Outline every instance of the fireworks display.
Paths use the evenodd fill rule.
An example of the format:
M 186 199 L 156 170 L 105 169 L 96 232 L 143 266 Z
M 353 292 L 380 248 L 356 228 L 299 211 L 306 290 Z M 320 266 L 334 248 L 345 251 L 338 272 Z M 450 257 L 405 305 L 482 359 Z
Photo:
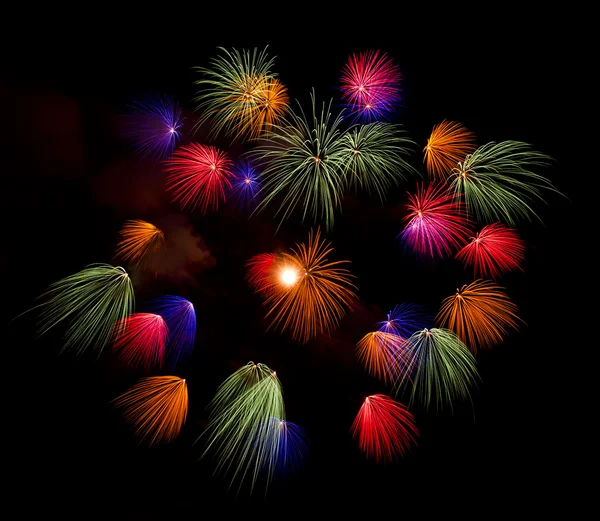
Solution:
M 18 369 L 33 397 L 25 408 L 36 436 L 50 436 L 33 456 L 48 473 L 37 478 L 66 509 L 70 501 L 86 504 L 83 519 L 105 498 L 112 517 L 121 515 L 113 505 L 126 504 L 131 518 L 166 519 L 221 512 L 300 514 L 296 507 L 305 503 L 319 516 L 320 504 L 384 506 L 404 516 L 411 500 L 420 494 L 433 503 L 475 480 L 494 491 L 490 476 L 511 482 L 524 462 L 515 455 L 525 420 L 546 417 L 539 400 L 527 399 L 527 413 L 517 410 L 526 379 L 538 373 L 555 374 L 532 366 L 551 349 L 565 303 L 555 269 L 578 251 L 561 246 L 575 212 L 561 189 L 571 174 L 561 175 L 552 133 L 539 137 L 530 125 L 551 121 L 547 103 L 534 113 L 539 88 L 528 90 L 524 77 L 545 68 L 519 50 L 499 66 L 498 54 L 479 52 L 480 41 L 469 36 L 468 57 L 447 37 L 430 52 L 420 48 L 433 32 L 385 48 L 379 35 L 354 46 L 350 39 L 334 38 L 318 12 L 304 30 L 288 33 L 295 46 L 258 44 L 275 29 L 266 23 L 245 34 L 206 12 L 192 32 L 145 36 L 135 48 L 59 66 L 66 53 L 57 53 L 43 70 L 72 76 L 42 89 L 6 89 L 7 101 L 20 115 L 7 168 L 8 199 L 23 233 L 9 233 L 11 300 L 18 307 L 7 346 L 27 359 Z M 224 45 L 200 44 L 201 35 L 213 31 Z M 529 57 L 519 72 L 512 67 L 524 54 Z M 546 391 L 527 389 L 529 397 L 547 396 Z M 166 52 L 151 54 L 152 40 Z

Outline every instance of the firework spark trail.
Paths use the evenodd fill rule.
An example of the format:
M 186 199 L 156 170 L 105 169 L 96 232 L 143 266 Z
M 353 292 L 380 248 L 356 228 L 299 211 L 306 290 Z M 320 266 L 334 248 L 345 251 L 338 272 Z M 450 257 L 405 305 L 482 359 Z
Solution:
M 436 323 L 442 327 L 452 330 L 473 353 L 477 352 L 479 348 L 488 349 L 503 342 L 510 330 L 517 330 L 523 322 L 518 315 L 518 307 L 510 298 L 503 287 L 492 280 L 479 279 L 469 284 L 463 285 L 455 294 L 445 298 L 442 302 L 436 318 Z
M 132 425 L 134 429 L 133 433 L 138 443 L 150 446 L 166 443 L 170 443 L 178 437 L 186 421 L 188 412 L 188 391 L 185 379 L 170 375 L 166 376 L 151 376 L 143 378 L 126 391 L 110 402 L 121 411 L 126 422 Z
M 387 315 L 386 320 L 377 323 L 380 331 L 397 335 L 403 338 L 408 338 L 416 331 L 433 324 L 433 317 L 426 313 L 423 307 L 414 303 L 404 302 L 395 306 Z
M 403 456 L 412 446 L 416 445 L 420 434 L 413 415 L 404 405 L 383 394 L 376 394 L 366 397 L 357 414 L 351 427 L 351 435 L 358 440 L 359 448 L 366 457 L 374 460 L 378 463 L 389 463 Z
M 443 181 L 447 180 L 450 174 L 457 164 L 463 161 L 467 155 L 473 153 L 477 147 L 476 135 L 459 122 L 444 120 L 442 122 L 434 126 L 425 146 L 423 150 L 424 155 L 423 160 L 426 166 L 426 170 L 431 179 Z
M 366 334 L 357 342 L 356 351 L 357 357 L 359 361 L 366 369 L 368 373 L 388 385 L 394 384 L 404 371 L 406 371 L 406 363 L 403 359 L 403 349 L 406 339 L 393 333 L 388 333 L 381 331 L 374 331 Z

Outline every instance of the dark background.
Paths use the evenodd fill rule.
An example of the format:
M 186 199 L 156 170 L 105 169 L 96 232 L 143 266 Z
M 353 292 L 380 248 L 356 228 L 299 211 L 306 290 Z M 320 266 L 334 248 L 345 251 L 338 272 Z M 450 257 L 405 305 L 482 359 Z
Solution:
M 134 279 L 137 306 L 163 292 L 191 299 L 197 313 L 197 342 L 192 360 L 179 373 L 189 381 L 190 413 L 180 437 L 167 447 L 139 448 L 109 402 L 136 381 L 137 375 L 118 369 L 109 355 L 61 353 L 58 334 L 35 338 L 30 314 L 7 324 L 7 372 L 12 376 L 6 418 L 15 437 L 4 447 L 16 464 L 11 472 L 17 506 L 25 514 L 67 515 L 79 518 L 165 519 L 235 513 L 253 514 L 336 511 L 345 515 L 364 508 L 414 514 L 469 511 L 483 515 L 505 508 L 538 512 L 563 505 L 568 459 L 568 431 L 576 428 L 564 378 L 574 291 L 568 276 L 575 267 L 573 217 L 577 211 L 571 127 L 563 123 L 573 112 L 568 55 L 570 49 L 551 23 L 511 20 L 498 28 L 438 23 L 407 34 L 399 26 L 365 32 L 332 22 L 276 31 L 238 31 L 220 19 L 221 31 L 212 36 L 210 19 L 189 19 L 179 14 L 177 24 L 97 22 L 93 31 L 58 23 L 27 33 L 30 44 L 10 53 L 1 89 L 5 105 L 3 174 L 5 292 L 8 320 L 29 308 L 49 284 L 94 262 L 112 262 L 119 229 L 125 219 L 165 220 L 181 233 L 181 247 L 197 258 L 192 266 L 179 262 L 168 277 Z M 145 91 L 170 92 L 185 108 L 184 141 L 192 141 L 195 66 L 207 66 L 219 46 L 263 49 L 266 45 L 293 102 L 308 106 L 311 87 L 323 102 L 335 96 L 340 69 L 350 53 L 377 48 L 393 57 L 403 73 L 403 104 L 397 117 L 418 146 L 411 162 L 422 170 L 421 150 L 434 124 L 446 119 L 459 121 L 475 133 L 480 143 L 518 139 L 555 158 L 554 164 L 542 171 L 566 197 L 548 192 L 535 208 L 544 222 L 523 223 L 519 231 L 528 244 L 524 270 L 501 279 L 526 325 L 495 349 L 477 354 L 482 383 L 474 392 L 473 404 L 457 404 L 453 412 L 414 411 L 420 431 L 419 445 L 397 463 L 385 466 L 365 460 L 350 435 L 350 426 L 365 396 L 389 390 L 366 373 L 355 357 L 355 345 L 395 304 L 414 301 L 435 314 L 442 299 L 473 278 L 453 260 L 424 264 L 403 253 L 397 241 L 405 196 L 412 182 L 391 191 L 385 204 L 363 195 L 348 196 L 328 238 L 334 247 L 333 258 L 351 260 L 361 299 L 330 337 L 320 337 L 303 346 L 266 329 L 261 305 L 244 280 L 244 264 L 252 255 L 289 248 L 306 239 L 312 222 L 288 221 L 278 233 L 269 210 L 249 220 L 226 206 L 214 213 L 181 212 L 164 197 L 160 167 L 135 157 L 119 130 L 119 118 L 126 103 Z M 199 459 L 200 447 L 193 445 L 206 420 L 205 408 L 221 381 L 251 359 L 275 369 L 282 383 L 288 420 L 305 428 L 311 445 L 302 469 L 290 479 L 273 483 L 266 497 L 228 494 L 226 480 L 212 476 L 213 462 Z

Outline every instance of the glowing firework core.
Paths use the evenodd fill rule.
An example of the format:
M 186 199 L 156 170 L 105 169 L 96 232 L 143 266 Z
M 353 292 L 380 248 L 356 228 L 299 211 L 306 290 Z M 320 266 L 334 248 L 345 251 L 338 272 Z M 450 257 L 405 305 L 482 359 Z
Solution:
M 284 268 L 280 274 L 280 280 L 286 287 L 290 287 L 294 285 L 297 281 L 299 277 L 297 271 L 292 268 Z

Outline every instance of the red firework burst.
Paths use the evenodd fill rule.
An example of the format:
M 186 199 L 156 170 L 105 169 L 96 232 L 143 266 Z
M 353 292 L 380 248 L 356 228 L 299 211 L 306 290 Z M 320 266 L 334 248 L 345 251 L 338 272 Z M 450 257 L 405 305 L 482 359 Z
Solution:
M 231 181 L 235 176 L 233 169 L 234 163 L 225 152 L 213 146 L 192 143 L 177 149 L 170 158 L 165 161 L 165 169 L 167 173 L 166 188 L 170 194 L 173 202 L 178 202 L 182 210 L 192 210 L 199 208 L 203 214 L 211 210 L 217 210 L 219 204 L 226 201 L 226 192 L 231 186 Z
M 373 394 L 365 399 L 352 425 L 351 431 L 354 438 L 358 438 L 359 448 L 368 459 L 373 459 L 378 463 L 388 463 L 404 455 L 411 445 L 415 444 L 420 434 L 413 415 L 404 405 L 383 394 Z
M 425 187 L 423 183 L 418 184 L 416 194 L 408 193 L 407 213 L 403 219 L 405 225 L 398 237 L 414 252 L 424 256 L 441 258 L 447 256 L 465 244 L 472 233 L 473 223 L 469 217 L 464 203 L 454 198 L 453 194 L 448 191 L 445 183 L 431 182 Z
M 168 329 L 165 321 L 160 315 L 151 313 L 135 313 L 118 322 L 114 330 L 118 331 L 113 346 L 113 350 L 126 366 L 133 368 L 142 367 L 148 371 L 162 366 L 165 354 L 165 347 L 168 334 Z
M 489 277 L 497 280 L 505 273 L 518 269 L 523 270 L 521 265 L 525 258 L 526 244 L 519 235 L 516 229 L 507 226 L 499 222 L 496 222 L 485 226 L 464 246 L 457 253 L 455 258 L 467 266 L 473 267 L 475 279 Z
M 341 89 L 342 97 L 348 104 L 351 112 L 359 119 L 366 121 L 381 120 L 393 113 L 401 99 L 401 87 L 402 75 L 398 66 L 387 54 L 377 50 L 369 50 L 365 52 L 351 54 L 343 67 L 341 77 Z
M 273 276 L 273 268 L 277 259 L 276 254 L 270 253 L 262 253 L 254 256 L 249 259 L 246 264 L 247 273 L 246 274 L 246 279 L 251 289 L 256 292 L 264 296 L 270 293 L 274 285 Z

